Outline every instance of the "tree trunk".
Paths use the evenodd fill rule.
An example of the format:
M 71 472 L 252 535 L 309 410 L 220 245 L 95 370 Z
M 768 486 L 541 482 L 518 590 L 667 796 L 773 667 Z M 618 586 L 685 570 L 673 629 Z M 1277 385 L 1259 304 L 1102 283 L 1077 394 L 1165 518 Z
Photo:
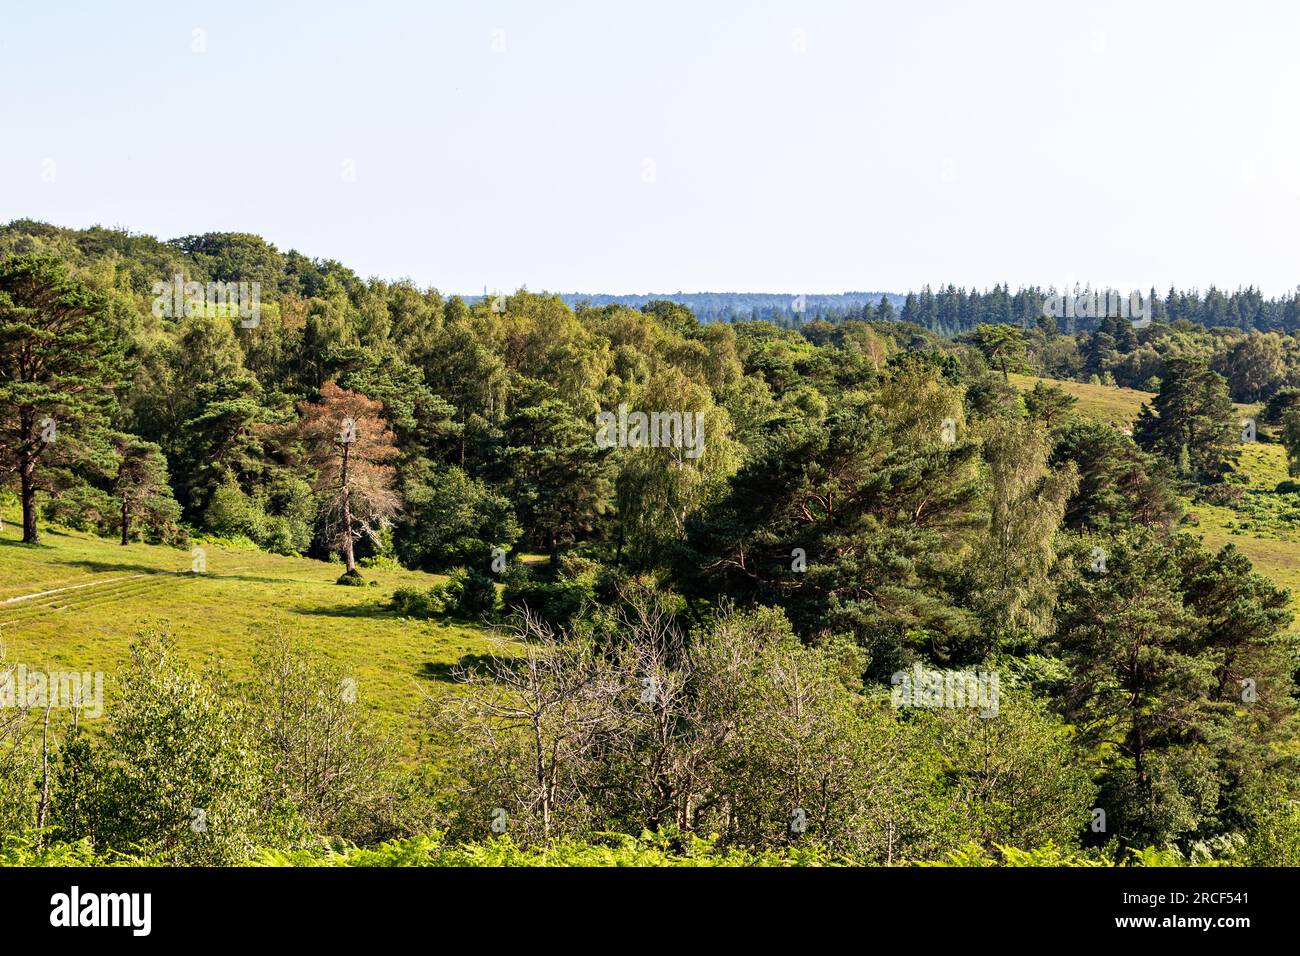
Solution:
M 352 518 L 350 506 L 349 466 L 350 460 L 350 444 L 345 443 L 343 449 L 343 458 L 341 472 L 341 487 L 343 502 L 343 546 L 345 562 L 345 573 L 351 574 L 355 572 L 355 564 L 352 531 Z
M 129 522 L 130 518 L 128 504 L 125 495 L 122 500 L 121 509 L 121 520 L 122 526 L 121 545 L 125 546 L 129 546 Z
M 35 484 L 34 475 L 37 453 L 31 449 L 26 449 L 21 452 L 20 475 L 20 487 L 23 517 L 23 542 L 29 544 L 39 544 L 35 495 Z

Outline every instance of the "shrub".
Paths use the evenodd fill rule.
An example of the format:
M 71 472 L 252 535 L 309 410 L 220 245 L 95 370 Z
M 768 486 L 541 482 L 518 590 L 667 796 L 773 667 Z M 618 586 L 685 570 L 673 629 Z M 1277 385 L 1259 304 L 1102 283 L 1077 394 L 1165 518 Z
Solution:
M 405 616 L 417 618 L 426 618 L 443 613 L 444 609 L 440 593 L 436 593 L 438 589 L 423 589 L 412 587 L 399 587 L 393 593 L 391 601 L 393 608 Z
M 474 569 L 457 568 L 449 577 L 448 581 L 434 589 L 438 594 L 446 611 L 468 617 L 491 613 L 496 607 L 497 594 L 495 584 L 490 577 Z
M 244 536 L 256 543 L 265 540 L 267 529 L 267 516 L 255 500 L 247 495 L 234 483 L 220 486 L 215 490 L 204 514 L 203 525 L 214 534 L 220 537 Z
M 357 698 L 357 683 L 345 671 L 276 633 L 259 642 L 253 657 L 257 679 L 248 687 L 247 704 L 261 751 L 266 755 L 268 772 L 262 806 L 292 808 L 292 817 L 316 832 L 357 842 L 371 842 L 395 836 L 398 829 L 394 817 L 395 801 L 391 784 L 395 765 L 391 738 L 380 731 Z
M 426 590 L 410 587 L 400 587 L 394 591 L 390 604 L 396 611 L 410 617 L 426 618 L 445 613 L 469 617 L 477 617 L 495 611 L 497 597 L 496 586 L 490 577 L 474 570 L 457 568 L 449 576 L 447 581 Z
M 93 838 L 98 850 L 156 854 L 169 863 L 185 865 L 231 864 L 241 861 L 269 836 L 258 805 L 263 780 L 262 767 L 245 709 L 235 699 L 220 692 L 213 678 L 197 675 L 177 658 L 174 638 L 164 632 L 147 632 L 131 647 L 131 659 L 124 671 L 122 701 L 102 742 L 93 744 L 85 734 L 74 734 L 62 752 L 51 807 L 51 820 L 68 839 Z
M 521 574 L 511 578 L 503 594 L 503 606 L 512 611 L 530 610 L 551 626 L 559 628 L 572 626 L 595 595 L 594 577 L 575 580 L 547 581 L 534 578 L 531 574 Z

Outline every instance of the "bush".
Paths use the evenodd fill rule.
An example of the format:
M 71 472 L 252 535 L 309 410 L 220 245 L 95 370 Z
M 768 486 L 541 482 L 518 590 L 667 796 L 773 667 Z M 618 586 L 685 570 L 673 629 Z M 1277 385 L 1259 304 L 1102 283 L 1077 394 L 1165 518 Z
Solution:
M 224 484 L 215 490 L 203 517 L 203 525 L 211 534 L 224 539 L 247 538 L 263 549 L 282 554 L 299 554 L 311 546 L 315 508 L 309 486 L 297 479 L 282 479 L 269 488 L 269 498 L 265 495 L 249 496 L 235 483 Z
M 571 627 L 596 600 L 605 566 L 595 559 L 570 552 L 560 556 L 553 569 L 554 579 L 536 576 L 524 565 L 512 565 L 504 576 L 505 586 L 502 603 L 508 610 L 519 611 L 527 609 L 555 628 Z
M 276 633 L 260 641 L 253 656 L 257 681 L 248 688 L 247 700 L 261 751 L 268 761 L 264 806 L 292 808 L 292 818 L 315 832 L 356 842 L 375 842 L 398 834 L 391 776 L 396 766 L 391 736 L 383 734 L 357 699 L 357 682 L 345 671 Z
M 457 568 L 450 576 L 448 581 L 434 589 L 439 592 L 443 605 L 448 611 L 465 617 L 478 616 L 492 612 L 496 606 L 497 594 L 495 585 L 490 577 L 474 569 Z
M 1221 483 L 1205 486 L 1197 490 L 1195 497 L 1197 503 L 1229 507 L 1239 504 L 1245 496 L 1245 489 L 1236 484 Z
M 346 571 L 336 580 L 336 584 L 347 586 L 357 586 L 364 587 L 367 583 L 359 572 L 355 569 Z
M 580 616 L 584 609 L 595 598 L 595 586 L 594 577 L 575 580 L 548 581 L 536 579 L 529 573 L 513 575 L 506 586 L 503 596 L 503 606 L 512 611 L 530 610 L 554 628 L 570 627 Z
M 458 567 L 449 576 L 446 582 L 426 590 L 402 586 L 394 591 L 391 604 L 398 612 L 411 617 L 426 618 L 445 613 L 468 617 L 478 617 L 495 611 L 497 595 L 495 584 L 489 576 L 473 570 Z
M 165 862 L 187 866 L 239 863 L 270 836 L 258 804 L 263 781 L 262 766 L 244 707 L 229 696 L 223 696 L 213 679 L 195 674 L 177 658 L 174 640 L 166 632 L 146 632 L 131 649 L 131 659 L 123 675 L 123 693 L 110 730 L 101 742 L 93 743 L 85 732 L 73 734 L 60 754 L 52 796 L 51 821 L 68 840 L 92 838 L 97 850 L 158 854 Z
M 203 525 L 218 537 L 233 537 L 242 536 L 259 543 L 265 540 L 267 529 L 267 517 L 256 501 L 244 493 L 236 484 L 225 484 L 215 490 L 204 514 Z
M 443 613 L 445 609 L 438 589 L 423 589 L 411 587 L 400 587 L 394 591 L 391 602 L 395 610 L 406 616 L 416 618 L 427 618 Z

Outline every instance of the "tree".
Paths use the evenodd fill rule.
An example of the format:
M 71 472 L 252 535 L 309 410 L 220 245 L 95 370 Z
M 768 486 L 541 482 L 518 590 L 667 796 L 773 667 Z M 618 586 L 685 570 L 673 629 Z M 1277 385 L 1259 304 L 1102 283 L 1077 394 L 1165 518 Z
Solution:
M 1281 434 L 1281 440 L 1287 454 L 1288 474 L 1292 477 L 1300 477 L 1300 407 L 1294 407 L 1283 412 L 1281 420 L 1282 427 Z
M 1184 357 L 1168 360 L 1166 375 L 1152 405 L 1143 405 L 1134 430 L 1134 438 L 1140 447 L 1157 453 L 1178 466 L 1183 476 L 1204 479 L 1218 479 L 1231 468 L 1239 454 L 1242 426 L 1240 418 L 1232 404 L 1224 377 L 1210 370 L 1204 359 Z
M 0 405 L 0 469 L 18 474 L 23 516 L 23 542 L 38 544 L 36 493 L 40 485 L 38 466 L 44 458 L 72 453 L 105 424 L 115 388 L 120 385 L 123 374 L 123 346 L 105 298 L 69 274 L 58 260 L 30 255 L 11 256 L 0 263 Z
M 1209 696 L 1214 683 L 1212 662 L 1199 655 L 1195 621 L 1181 599 L 1177 567 L 1169 550 L 1140 532 L 1106 548 L 1104 571 L 1084 570 L 1068 596 L 1059 634 L 1060 647 L 1073 675 L 1065 701 L 1067 718 L 1076 723 L 1086 744 L 1105 747 L 1111 754 L 1103 780 L 1103 803 L 1114 831 L 1129 844 L 1162 843 L 1196 827 L 1213 806 L 1214 769 L 1204 766 L 1197 733 L 1208 728 Z
M 1030 418 L 1041 422 L 1054 437 L 1062 430 L 1067 427 L 1073 418 L 1077 399 L 1066 392 L 1059 385 L 1046 383 L 1041 380 L 1035 383 L 1034 387 L 1023 395 L 1024 403 Z
M 1022 330 L 1017 327 L 1006 324 L 980 324 L 977 328 L 975 334 L 977 345 L 990 363 L 1001 370 L 1005 381 L 1009 381 L 1009 368 L 1022 369 L 1025 347 Z
M 617 492 L 619 528 L 618 555 L 635 568 L 654 567 L 680 537 L 688 517 L 725 493 L 726 481 L 738 463 L 739 451 L 731 435 L 731 423 L 727 412 L 714 404 L 707 388 L 690 381 L 679 369 L 668 368 L 651 376 L 639 393 L 635 408 L 680 411 L 683 416 L 695 415 L 699 425 L 695 450 L 671 446 L 630 448 L 620 453 Z
M 432 571 L 442 571 L 459 565 L 482 568 L 490 561 L 492 548 L 510 549 L 520 535 L 520 529 L 510 502 L 483 482 L 470 478 L 457 466 L 436 471 L 424 461 L 417 466 L 407 469 L 403 477 L 402 494 L 405 505 L 403 516 L 395 529 L 395 549 L 406 566 Z
M 357 578 L 353 543 L 364 536 L 376 541 L 381 530 L 399 510 L 400 498 L 393 486 L 394 469 L 388 463 L 398 453 L 383 416 L 381 403 L 327 381 L 322 385 L 319 403 L 300 402 L 300 431 L 316 474 L 315 488 L 322 499 L 321 513 L 327 545 L 340 551 L 345 561 L 345 578 Z
M 270 807 L 290 805 L 318 832 L 362 842 L 373 842 L 390 836 L 392 808 L 385 805 L 389 790 L 384 784 L 394 766 L 392 736 L 376 726 L 370 711 L 356 700 L 355 683 L 342 668 L 277 631 L 258 641 L 253 657 L 257 679 L 246 698 L 255 733 L 268 764 L 263 802 Z
M 1114 532 L 1137 524 L 1169 531 L 1181 516 L 1182 508 L 1173 482 L 1171 465 L 1160 457 L 1141 451 L 1130 437 L 1103 423 L 1085 420 L 1074 423 L 1060 439 L 1053 454 L 1053 464 L 1073 463 L 1078 470 L 1079 484 L 1069 501 L 1064 517 L 1066 527 L 1079 531 Z
M 1090 779 L 1091 769 L 1079 759 L 1072 745 L 1070 729 L 1030 695 L 1018 692 L 1000 694 L 997 714 L 990 717 L 973 708 L 946 708 L 936 714 L 936 742 L 956 787 L 958 803 L 968 812 L 977 839 L 988 851 L 1002 845 L 1033 849 L 1051 842 L 1064 847 L 1074 843 L 1087 822 L 1096 790 Z
M 1004 646 L 1032 642 L 1050 631 L 1055 595 L 1051 574 L 1056 561 L 1056 534 L 1069 498 L 1079 483 L 1076 469 L 1068 461 L 1054 469 L 1048 467 L 1050 437 L 1036 422 L 1003 416 L 994 419 L 987 425 L 982 448 L 987 468 L 989 522 L 971 569 L 974 597 L 992 637 Z
M 149 631 L 130 647 L 131 657 L 122 674 L 123 693 L 109 730 L 101 737 L 80 732 L 72 736 L 63 756 L 52 806 L 54 822 L 71 841 L 88 837 L 102 850 L 157 855 L 178 865 L 230 865 L 246 860 L 255 847 L 268 841 L 269 819 L 259 806 L 265 769 L 243 706 L 222 691 L 218 678 L 195 672 L 179 658 L 174 637 L 167 633 Z
M 514 502 L 527 534 L 555 558 L 562 542 L 591 531 L 597 518 L 609 511 L 612 495 L 609 450 L 596 447 L 594 418 L 581 417 L 545 383 L 535 380 L 524 381 L 517 407 L 504 426 L 506 444 L 497 458 L 509 499 Z
M 179 516 L 179 507 L 173 497 L 168 481 L 167 464 L 158 446 L 129 435 L 119 435 L 113 440 L 121 459 L 113 486 L 120 503 L 121 541 L 122 546 L 129 545 L 132 519 L 141 515 L 148 515 L 156 526 L 173 524 Z
M 1286 371 L 1284 359 L 1282 337 L 1276 333 L 1263 333 L 1252 331 L 1231 346 L 1221 360 L 1220 368 L 1230 385 L 1233 400 L 1252 404 L 1263 399 L 1284 379 Z
M 919 648 L 943 661 L 954 655 L 978 656 L 983 651 L 971 643 L 979 621 L 952 590 L 987 524 L 980 480 L 979 445 L 964 433 L 960 390 L 940 381 L 936 368 L 911 359 L 894 366 L 879 393 L 837 397 L 823 422 L 790 419 L 772 428 L 764 446 L 731 478 L 726 496 L 687 521 L 686 538 L 674 561 L 680 583 L 695 597 L 725 593 L 739 601 L 752 600 L 784 607 L 798 630 L 809 639 L 822 630 L 853 633 L 870 654 L 871 675 L 883 678 L 914 661 Z

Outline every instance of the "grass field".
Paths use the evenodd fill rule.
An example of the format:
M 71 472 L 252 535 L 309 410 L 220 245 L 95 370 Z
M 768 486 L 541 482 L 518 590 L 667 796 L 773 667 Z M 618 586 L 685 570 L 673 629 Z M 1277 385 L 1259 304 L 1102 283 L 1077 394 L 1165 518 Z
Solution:
M 1076 411 L 1080 414 L 1122 428 L 1131 427 L 1143 403 L 1148 402 L 1155 396 L 1151 393 L 1137 390 L 1076 382 L 1045 379 L 1027 375 L 1010 374 L 1011 383 L 1023 391 L 1031 389 L 1038 382 L 1057 386 L 1078 400 Z
M 462 656 L 481 654 L 490 645 L 482 628 L 400 618 L 387 604 L 395 586 L 430 587 L 441 577 L 403 570 L 366 569 L 362 573 L 377 586 L 360 588 L 335 585 L 341 566 L 318 561 L 206 545 L 206 574 L 192 574 L 190 551 L 135 543 L 126 547 L 96 536 L 44 527 L 41 546 L 22 546 L 16 513 L 6 509 L 0 540 L 0 633 L 9 661 L 44 671 L 105 672 L 105 695 L 111 708 L 116 674 L 138 629 L 153 623 L 171 630 L 183 652 L 197 663 L 216 657 L 237 680 L 250 674 L 252 653 L 258 637 L 278 627 L 339 664 L 356 680 L 358 701 L 375 709 L 413 754 L 418 742 L 411 716 L 425 691 L 446 685 L 450 669 Z M 55 593 L 21 599 L 42 590 Z

